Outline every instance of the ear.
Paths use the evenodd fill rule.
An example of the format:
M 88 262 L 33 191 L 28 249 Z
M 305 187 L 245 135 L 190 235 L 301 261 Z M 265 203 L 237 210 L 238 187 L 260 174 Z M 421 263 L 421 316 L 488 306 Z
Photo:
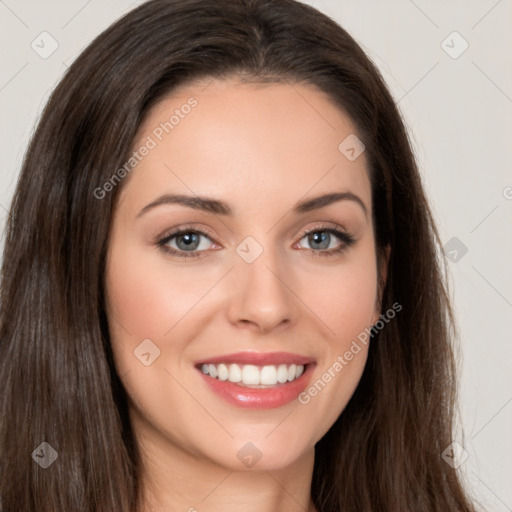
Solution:
M 390 259 L 391 249 L 389 244 L 383 248 L 379 248 L 377 254 L 377 293 L 373 323 L 374 324 L 377 322 L 381 315 L 382 303 L 383 295 L 385 287 L 387 281 L 389 260 Z

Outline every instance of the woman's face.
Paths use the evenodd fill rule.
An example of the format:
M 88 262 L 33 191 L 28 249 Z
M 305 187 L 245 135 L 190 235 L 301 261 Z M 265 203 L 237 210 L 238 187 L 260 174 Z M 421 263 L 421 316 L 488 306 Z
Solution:
M 132 421 L 142 444 L 163 453 L 205 460 L 229 468 L 279 469 L 313 453 L 313 447 L 340 415 L 356 388 L 366 362 L 368 347 L 359 336 L 378 319 L 377 267 L 372 220 L 371 194 L 365 154 L 355 137 L 355 126 L 324 94 L 309 86 L 297 84 L 250 85 L 233 80 L 215 81 L 180 89 L 155 106 L 141 127 L 134 148 L 138 164 L 124 180 L 112 223 L 106 272 L 107 312 L 116 367 L 128 394 Z

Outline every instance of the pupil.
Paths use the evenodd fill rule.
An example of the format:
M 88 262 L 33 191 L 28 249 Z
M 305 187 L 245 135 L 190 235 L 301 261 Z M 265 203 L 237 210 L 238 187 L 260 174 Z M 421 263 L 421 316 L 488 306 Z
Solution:
M 178 236 L 176 242 L 178 247 L 183 250 L 191 250 L 196 249 L 199 243 L 199 238 L 196 234 L 192 233 L 183 234 Z

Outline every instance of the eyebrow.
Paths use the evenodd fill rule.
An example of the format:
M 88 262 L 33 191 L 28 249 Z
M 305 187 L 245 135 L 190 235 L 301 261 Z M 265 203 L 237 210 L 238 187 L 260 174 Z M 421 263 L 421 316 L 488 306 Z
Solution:
M 203 211 L 220 215 L 231 216 L 233 213 L 231 208 L 224 202 L 206 197 L 182 195 L 180 194 L 164 194 L 144 207 L 138 214 L 137 218 L 154 208 L 163 205 L 176 204 Z M 304 213 L 330 205 L 337 202 L 346 200 L 354 202 L 362 208 L 366 217 L 368 213 L 367 207 L 360 197 L 351 192 L 336 192 L 334 193 L 324 194 L 298 203 L 293 207 L 292 212 L 297 213 Z

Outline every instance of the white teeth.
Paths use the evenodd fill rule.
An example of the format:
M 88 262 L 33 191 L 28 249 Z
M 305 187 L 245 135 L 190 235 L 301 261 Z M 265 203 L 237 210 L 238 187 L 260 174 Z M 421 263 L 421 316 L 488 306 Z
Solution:
M 219 364 L 217 368 L 218 374 L 218 379 L 222 381 L 223 381 L 227 380 L 229 375 L 229 371 L 226 365 L 224 364 Z
M 260 373 L 258 367 L 253 365 L 244 365 L 242 371 L 242 383 L 249 385 L 260 385 Z
M 278 367 L 277 372 L 277 379 L 279 383 L 283 383 L 287 382 L 288 378 L 288 369 L 286 365 L 283 364 Z
M 264 385 L 277 385 L 277 371 L 275 366 L 264 366 L 260 371 L 260 383 Z
M 213 377 L 217 377 L 218 374 L 216 366 L 212 364 L 209 364 L 208 367 L 208 371 L 209 375 Z
M 203 373 L 219 380 L 224 381 L 228 380 L 234 383 L 238 383 L 243 386 L 254 387 L 274 386 L 295 380 L 301 376 L 304 371 L 304 365 L 290 364 L 292 365 L 281 364 L 277 366 L 273 365 L 268 365 L 260 367 L 255 365 L 221 364 L 216 365 L 212 364 L 204 364 L 200 367 Z
M 240 367 L 236 364 L 232 364 L 229 366 L 229 370 L 228 379 L 230 382 L 237 383 L 242 381 L 242 373 Z

